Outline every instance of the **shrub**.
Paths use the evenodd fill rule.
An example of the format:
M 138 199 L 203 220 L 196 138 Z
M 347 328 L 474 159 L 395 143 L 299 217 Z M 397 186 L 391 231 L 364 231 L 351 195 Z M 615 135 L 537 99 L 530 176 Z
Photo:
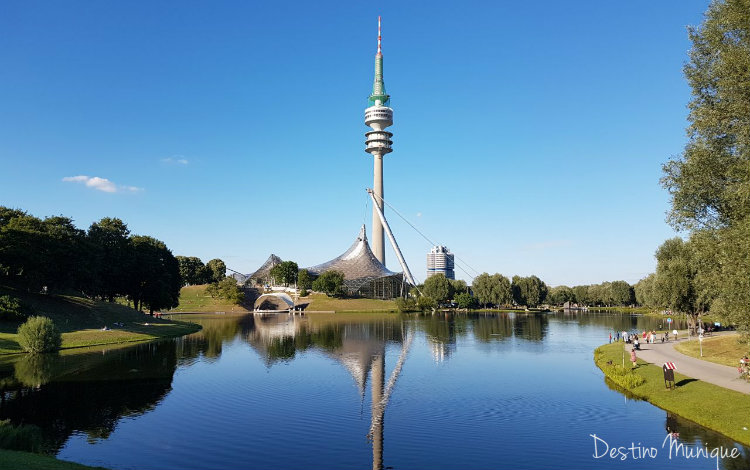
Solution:
M 22 320 L 26 318 L 25 308 L 18 299 L 9 295 L 2 295 L 0 298 L 0 320 L 13 321 Z
M 52 320 L 46 317 L 38 316 L 34 316 L 30 318 L 18 328 L 18 344 L 26 351 L 32 353 L 37 353 L 55 351 L 61 346 L 62 340 L 60 332 L 57 330 Z
M 397 308 L 399 312 L 403 313 L 404 312 L 417 311 L 417 303 L 415 299 L 410 297 L 408 298 L 399 298 L 395 299 L 395 303 Z
M 457 304 L 459 308 L 464 309 L 473 309 L 477 308 L 478 304 L 476 298 L 472 296 L 468 293 L 464 292 L 459 294 L 454 297 L 454 300 Z
M 12 425 L 8 419 L 0 421 L 0 448 L 20 451 L 33 452 L 41 452 L 42 440 L 41 429 L 34 425 Z
M 423 311 L 432 310 L 436 309 L 438 305 L 436 301 L 432 298 L 425 295 L 423 295 L 418 298 L 417 303 L 417 308 Z

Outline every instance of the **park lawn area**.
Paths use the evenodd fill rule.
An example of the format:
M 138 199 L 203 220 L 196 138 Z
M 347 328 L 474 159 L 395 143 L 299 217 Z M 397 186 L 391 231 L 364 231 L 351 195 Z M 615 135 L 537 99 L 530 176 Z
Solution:
M 247 308 L 247 305 L 240 305 L 231 303 L 224 299 L 215 299 L 205 293 L 206 285 L 184 286 L 180 292 L 180 301 L 178 307 L 169 310 L 173 313 L 188 312 L 249 312 L 253 307 Z
M 360 298 L 342 299 L 330 297 L 325 294 L 316 293 L 299 299 L 299 303 L 310 302 L 305 311 L 320 311 L 351 312 L 397 312 L 395 301 L 391 300 L 387 300 Z
M 94 300 L 70 295 L 56 295 L 32 294 L 0 286 L 0 295 L 8 294 L 18 298 L 31 309 L 33 315 L 38 315 L 50 317 L 62 334 L 63 340 L 62 348 L 70 348 L 93 345 L 121 343 L 150 340 L 159 338 L 180 336 L 200 330 L 200 326 L 192 323 L 167 320 L 153 317 L 120 304 Z M 12 322 L 2 321 L 0 325 L 0 354 L 5 354 L 22 352 L 18 344 L 16 331 L 21 322 Z M 124 327 L 114 327 L 115 322 L 124 323 Z M 111 330 L 105 331 L 101 329 L 106 325 Z
M 59 460 L 53 457 L 40 454 L 2 449 L 0 449 L 0 470 L 16 470 L 23 469 L 46 470 L 81 470 L 102 469 L 102 467 L 91 467 L 71 462 Z
M 734 440 L 746 445 L 750 445 L 750 399 L 748 395 L 675 373 L 676 388 L 672 391 L 665 388 L 662 368 L 648 363 L 639 359 L 634 374 L 644 380 L 640 385 L 624 388 L 633 395 L 648 401 L 661 408 L 693 421 L 703 426 L 721 433 Z M 596 365 L 609 377 L 621 369 L 623 347 L 622 343 L 611 343 L 597 348 L 594 354 Z M 625 369 L 632 368 L 627 353 L 625 359 Z M 607 361 L 612 361 L 613 365 L 607 365 Z
M 702 347 L 703 351 L 703 357 L 700 357 L 700 344 L 698 340 L 684 341 L 674 346 L 676 350 L 689 356 L 720 364 L 734 367 L 738 367 L 740 358 L 750 353 L 750 348 L 747 343 L 740 342 L 740 334 L 731 334 L 704 338 Z

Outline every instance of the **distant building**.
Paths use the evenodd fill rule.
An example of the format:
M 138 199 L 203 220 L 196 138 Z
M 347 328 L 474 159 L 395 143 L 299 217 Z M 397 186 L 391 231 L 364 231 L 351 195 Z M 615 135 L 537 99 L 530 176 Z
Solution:
M 455 279 L 454 264 L 454 255 L 450 253 L 447 247 L 443 246 L 434 246 L 427 255 L 427 277 L 437 274 L 444 274 L 447 279 Z

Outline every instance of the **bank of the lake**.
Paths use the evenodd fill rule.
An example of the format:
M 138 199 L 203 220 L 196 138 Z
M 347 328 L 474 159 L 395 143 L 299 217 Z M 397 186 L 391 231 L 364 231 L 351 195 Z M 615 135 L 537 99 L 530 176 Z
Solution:
M 679 343 L 674 348 L 681 353 L 689 356 L 715 363 L 734 367 L 738 367 L 740 358 L 750 353 L 750 348 L 747 342 L 742 342 L 739 334 L 728 334 L 719 336 L 709 337 L 705 337 L 702 344 L 696 339 Z M 701 358 L 701 349 L 703 355 Z
M 156 318 L 115 302 L 105 302 L 72 295 L 54 295 L 32 294 L 7 288 L 0 287 L 0 295 L 8 294 L 18 298 L 24 303 L 31 314 L 50 317 L 62 334 L 62 349 L 66 349 L 108 344 L 128 343 L 183 336 L 200 330 L 200 326 L 194 323 Z M 2 321 L 0 325 L 0 354 L 13 354 L 23 352 L 17 341 L 17 330 L 21 322 Z
M 102 469 L 102 467 L 92 467 L 72 462 L 57 459 L 53 457 L 39 454 L 10 450 L 0 449 L 0 470 L 36 469 L 37 470 L 83 470 Z
M 750 445 L 750 430 L 748 426 L 748 416 L 750 416 L 750 401 L 746 395 L 676 373 L 675 378 L 676 387 L 673 391 L 665 388 L 662 368 L 639 359 L 636 368 L 630 372 L 631 364 L 621 342 L 602 345 L 594 351 L 595 363 L 614 384 L 624 389 L 635 397 L 643 399 L 663 409 L 716 431 L 740 443 Z

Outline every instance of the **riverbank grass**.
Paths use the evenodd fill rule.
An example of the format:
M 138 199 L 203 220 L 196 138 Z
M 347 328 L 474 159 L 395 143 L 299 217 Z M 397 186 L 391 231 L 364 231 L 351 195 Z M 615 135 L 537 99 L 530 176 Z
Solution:
M 182 336 L 200 330 L 200 326 L 192 323 L 155 318 L 120 304 L 100 301 L 69 295 L 54 295 L 32 294 L 0 287 L 0 295 L 7 294 L 15 296 L 27 305 L 37 315 L 51 318 L 62 335 L 62 349 L 105 344 L 112 344 L 144 341 L 162 338 Z M 0 354 L 9 354 L 23 352 L 18 342 L 17 330 L 21 322 L 12 322 L 2 321 L 0 325 Z M 114 326 L 121 322 L 124 326 Z M 108 330 L 102 330 L 106 325 Z
M 91 467 L 71 462 L 60 460 L 50 456 L 25 452 L 0 449 L 0 470 L 36 469 L 39 470 L 89 470 L 93 469 L 106 470 L 101 467 Z
M 740 358 L 749 353 L 749 347 L 747 342 L 741 342 L 739 334 L 725 335 L 705 338 L 702 345 L 703 353 L 703 357 L 700 357 L 700 342 L 696 339 L 688 341 L 684 341 L 674 346 L 676 350 L 686 355 L 715 363 L 734 367 L 738 367 Z
M 625 354 L 625 371 L 622 367 L 623 347 L 622 343 L 611 343 L 597 348 L 594 353 L 595 363 L 611 381 L 635 396 L 645 400 L 661 408 L 691 420 L 703 426 L 717 431 L 742 444 L 750 445 L 750 399 L 747 395 L 675 373 L 675 390 L 669 390 L 665 388 L 662 368 L 638 359 L 636 370 L 630 371 L 631 366 L 629 355 Z

